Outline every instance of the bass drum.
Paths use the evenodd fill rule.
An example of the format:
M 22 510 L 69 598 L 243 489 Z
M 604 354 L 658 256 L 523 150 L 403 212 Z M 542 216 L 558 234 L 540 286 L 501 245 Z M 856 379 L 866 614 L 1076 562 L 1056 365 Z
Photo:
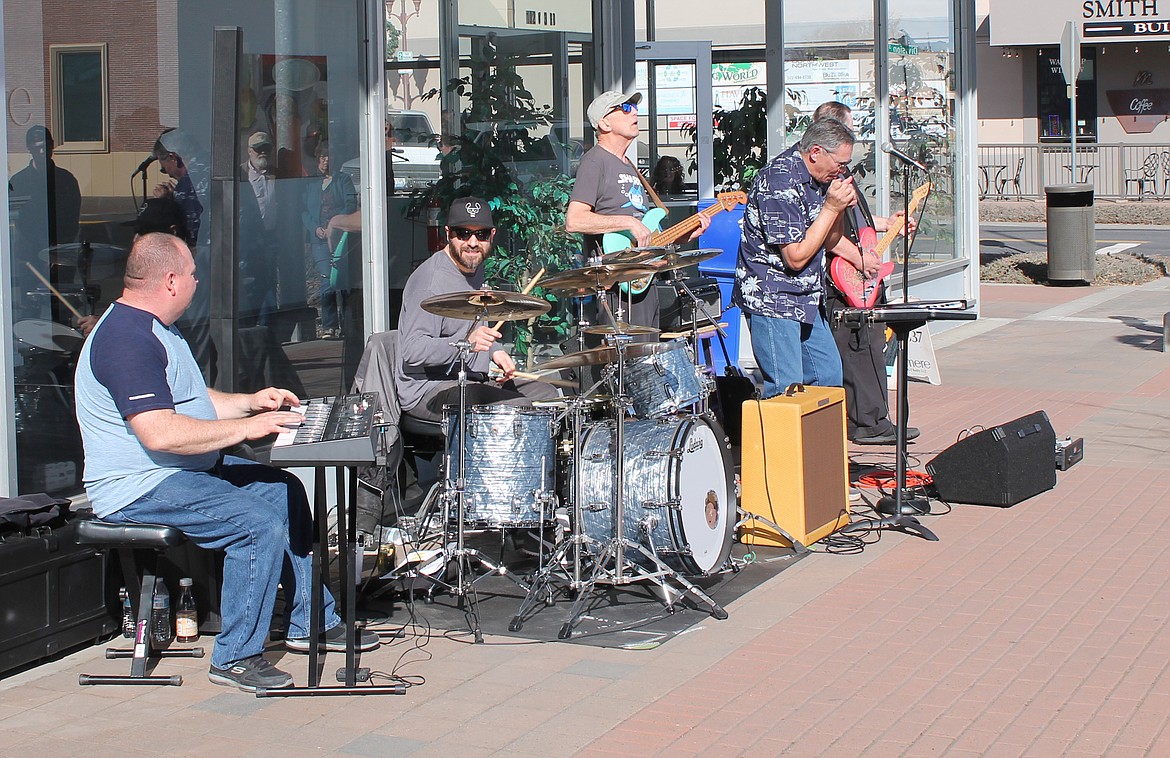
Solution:
M 730 449 L 720 426 L 706 417 L 690 415 L 625 423 L 625 463 L 620 475 L 625 503 L 624 535 L 630 542 L 641 545 L 669 567 L 686 575 L 704 575 L 720 568 L 730 554 L 736 520 L 735 495 Z M 614 483 L 615 451 L 615 422 L 607 421 L 586 425 L 581 442 L 581 486 L 583 533 L 603 543 L 613 538 L 616 518 Z M 636 550 L 626 550 L 628 556 L 645 564 L 652 563 Z

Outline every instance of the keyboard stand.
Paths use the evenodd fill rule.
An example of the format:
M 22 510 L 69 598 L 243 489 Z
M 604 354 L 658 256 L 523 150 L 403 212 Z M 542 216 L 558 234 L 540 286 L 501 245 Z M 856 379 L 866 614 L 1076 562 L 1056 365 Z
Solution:
M 256 690 L 256 697 L 279 697 L 389 694 L 405 695 L 406 686 L 402 683 L 387 685 L 357 684 L 369 681 L 369 668 L 359 668 L 356 647 L 356 589 L 352 581 L 355 572 L 350 560 L 356 560 L 358 553 L 355 504 L 357 492 L 357 465 L 368 465 L 368 460 L 315 466 L 313 502 L 314 518 L 318 533 L 318 543 L 312 557 L 312 572 L 310 640 L 320 640 L 324 621 L 324 587 L 329 583 L 327 491 L 326 469 L 332 467 L 335 471 L 335 486 L 338 497 L 337 520 L 340 587 L 339 603 L 346 628 L 345 666 L 337 670 L 336 677 L 342 686 L 325 686 L 321 684 L 320 642 L 309 646 L 308 686 Z M 348 487 L 344 479 L 347 467 L 350 473 Z

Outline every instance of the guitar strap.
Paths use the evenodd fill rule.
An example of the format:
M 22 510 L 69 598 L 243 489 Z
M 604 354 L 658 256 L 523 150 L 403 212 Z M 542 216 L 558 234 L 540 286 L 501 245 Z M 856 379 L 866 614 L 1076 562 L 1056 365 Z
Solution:
M 668 210 L 656 192 L 646 179 L 638 168 L 634 166 L 634 172 L 643 188 L 655 206 L 664 211 Z

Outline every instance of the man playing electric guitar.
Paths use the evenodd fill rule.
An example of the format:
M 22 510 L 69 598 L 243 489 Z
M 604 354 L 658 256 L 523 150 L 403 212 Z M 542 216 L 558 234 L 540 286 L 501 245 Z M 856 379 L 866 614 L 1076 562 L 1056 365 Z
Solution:
M 626 152 L 639 134 L 638 109 L 641 93 L 627 94 L 608 90 L 595 98 L 587 110 L 587 117 L 597 133 L 595 146 L 582 157 L 566 213 L 566 231 L 585 234 L 585 256 L 592 257 L 603 255 L 602 235 L 613 232 L 626 232 L 630 237 L 632 246 L 642 247 L 649 244 L 653 231 L 640 221 L 649 207 L 643 182 L 636 167 L 626 158 Z M 656 288 L 650 285 L 642 294 L 632 296 L 632 305 L 623 318 L 631 324 L 657 328 L 659 324 L 659 306 Z M 695 240 L 709 225 L 708 218 L 701 218 L 699 226 L 689 237 Z
M 885 365 L 885 337 L 883 325 L 866 323 L 858 326 L 837 325 L 834 319 L 829 320 L 841 358 L 846 401 L 848 436 L 855 444 L 895 444 L 895 427 L 889 416 L 888 386 Z M 881 280 L 892 271 L 892 265 L 882 263 L 881 255 L 873 250 L 874 232 L 883 232 L 892 226 L 902 226 L 902 212 L 886 217 L 873 217 L 862 193 L 858 192 L 856 205 L 845 214 L 845 234 L 837 245 L 828 252 L 831 257 L 839 257 L 861 273 L 867 287 L 873 287 L 877 291 L 865 299 L 872 304 L 884 302 L 884 285 Z M 813 119 L 833 118 L 853 129 L 851 110 L 840 102 L 822 103 L 814 112 Z M 830 313 L 852 306 L 844 294 L 834 287 L 830 280 L 826 287 L 827 303 Z M 913 234 L 917 225 L 912 217 L 905 222 L 906 233 Z M 907 440 L 919 436 L 919 429 L 911 427 L 907 431 Z

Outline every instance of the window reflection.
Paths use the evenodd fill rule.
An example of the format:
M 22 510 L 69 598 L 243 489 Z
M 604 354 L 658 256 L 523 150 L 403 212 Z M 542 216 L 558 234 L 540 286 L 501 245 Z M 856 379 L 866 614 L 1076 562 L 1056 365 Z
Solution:
M 323 168 L 321 149 L 329 150 L 331 170 L 359 157 L 361 46 L 337 29 L 358 29 L 363 4 L 355 0 L 282 3 L 279 15 L 276 2 L 131 3 L 91 0 L 69 6 L 37 5 L 35 12 L 5 15 L 6 82 L 9 92 L 9 195 L 13 322 L 11 354 L 14 367 L 19 491 L 69 494 L 81 490 L 81 449 L 73 412 L 73 370 L 86 332 L 121 291 L 125 258 L 137 226 L 181 235 L 193 248 L 199 281 L 193 305 L 178 323 L 210 383 L 241 392 L 277 383 L 304 395 L 334 394 L 348 385 L 364 339 L 360 225 L 321 241 L 302 219 L 312 204 L 316 224 L 337 214 L 358 215 L 356 185 Z M 226 284 L 210 275 L 223 262 L 224 248 L 212 246 L 215 230 L 224 229 L 212 196 L 213 131 L 231 108 L 213 102 L 213 32 L 224 25 L 241 27 L 245 54 L 239 75 L 236 159 L 239 202 L 234 224 L 239 243 L 238 304 L 224 313 L 212 313 L 213 293 Z M 218 344 L 210 325 L 235 317 L 239 336 L 237 345 Z M 221 375 L 228 349 L 237 357 L 233 376 Z M 139 29 L 137 34 L 104 38 L 100 29 Z M 329 285 L 321 297 L 322 270 Z

